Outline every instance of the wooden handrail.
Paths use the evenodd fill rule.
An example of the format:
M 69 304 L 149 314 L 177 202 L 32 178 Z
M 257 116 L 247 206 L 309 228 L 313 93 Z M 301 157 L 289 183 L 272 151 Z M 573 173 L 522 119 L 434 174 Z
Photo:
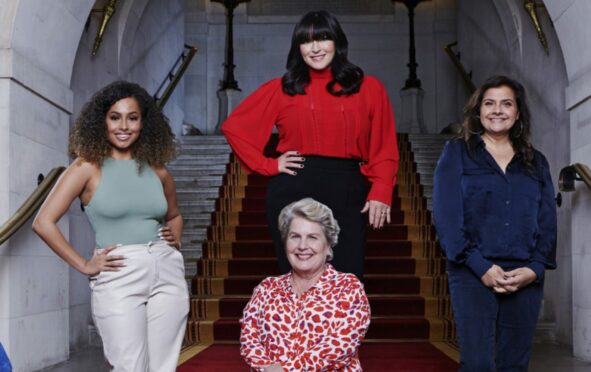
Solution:
M 13 234 L 21 228 L 30 217 L 34 214 L 44 201 L 51 190 L 65 169 L 65 167 L 61 166 L 51 170 L 32 193 L 10 218 L 0 227 L 0 245 L 10 238 Z
M 575 163 L 573 166 L 577 172 L 580 178 L 587 186 L 591 191 L 591 171 L 586 165 L 579 163 Z
M 460 74 L 470 94 L 471 94 L 477 89 L 471 79 L 470 74 L 466 70 L 463 65 L 458 56 L 453 50 L 452 48 L 457 45 L 457 41 L 444 47 L 445 52 L 446 52 L 453 64 L 456 68 Z
M 569 192 L 575 191 L 575 181 L 583 181 L 591 191 L 591 170 L 585 165 L 580 163 L 576 163 L 569 166 L 562 168 L 559 175 L 558 185 L 560 191 Z
M 188 49 L 187 53 L 184 49 L 175 62 L 173 66 L 159 87 L 154 95 L 154 97 L 159 107 L 164 107 L 192 60 L 197 51 L 198 48 L 185 44 L 185 49 Z M 168 84 L 160 97 L 157 96 L 168 81 Z

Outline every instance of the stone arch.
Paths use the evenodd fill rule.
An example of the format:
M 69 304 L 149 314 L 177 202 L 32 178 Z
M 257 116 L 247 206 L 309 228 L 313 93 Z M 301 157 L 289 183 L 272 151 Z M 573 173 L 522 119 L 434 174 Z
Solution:
M 77 49 L 88 15 L 94 5 L 94 0 L 40 2 L 32 0 L 19 0 L 21 1 L 8 3 L 16 4 L 12 27 L 12 35 L 9 45 L 12 50 L 24 56 L 37 67 L 49 74 L 65 86 L 69 86 L 70 75 L 74 62 L 74 54 L 70 52 Z M 32 18 L 38 22 L 31 22 Z
M 142 16 L 150 0 L 134 0 L 124 2 L 121 11 L 121 17 L 119 18 L 118 37 L 118 51 L 119 59 L 118 69 L 120 74 L 124 73 L 129 68 L 131 53 L 125 53 L 125 51 L 131 50 Z

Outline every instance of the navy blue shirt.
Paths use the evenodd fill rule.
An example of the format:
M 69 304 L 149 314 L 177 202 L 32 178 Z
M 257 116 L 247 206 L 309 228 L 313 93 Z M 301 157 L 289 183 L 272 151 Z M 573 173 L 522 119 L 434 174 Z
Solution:
M 448 260 L 457 264 L 463 264 L 470 268 L 478 278 L 482 277 L 494 263 L 507 262 L 528 267 L 536 273 L 538 281 L 542 279 L 545 269 L 555 269 L 556 241 L 557 229 L 554 191 L 547 160 L 539 151 L 534 150 L 533 169 L 529 170 L 522 164 L 522 155 L 518 153 L 513 158 L 504 173 L 487 150 L 483 140 L 477 137 L 477 145 L 471 155 L 465 141 L 458 139 L 449 141 L 442 152 L 435 171 L 433 201 L 434 219 L 440 243 Z

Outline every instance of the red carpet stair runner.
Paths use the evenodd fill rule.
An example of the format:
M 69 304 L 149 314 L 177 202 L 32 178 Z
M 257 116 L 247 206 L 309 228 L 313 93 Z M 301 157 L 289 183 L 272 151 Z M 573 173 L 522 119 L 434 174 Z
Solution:
M 392 211 L 392 223 L 381 230 L 369 232 L 365 260 L 365 287 L 372 308 L 372 322 L 366 337 L 366 343 L 416 341 L 447 343 L 453 344 L 455 337 L 445 273 L 445 265 L 435 238 L 435 233 L 413 157 L 407 135 L 400 134 L 398 138 L 401 158 L 398 184 L 394 191 Z M 265 217 L 265 197 L 267 178 L 256 175 L 246 175 L 233 155 L 227 169 L 203 247 L 202 258 L 197 260 L 197 273 L 192 280 L 191 313 L 186 339 L 186 346 L 195 342 L 223 344 L 238 342 L 240 329 L 238 321 L 255 285 L 267 276 L 279 274 L 274 255 L 274 250 Z

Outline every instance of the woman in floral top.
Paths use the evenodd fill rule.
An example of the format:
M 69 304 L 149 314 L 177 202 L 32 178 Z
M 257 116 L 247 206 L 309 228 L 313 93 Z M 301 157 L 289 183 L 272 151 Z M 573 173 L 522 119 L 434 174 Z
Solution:
M 362 285 L 355 275 L 337 272 L 328 262 L 333 256 L 332 247 L 336 245 L 340 228 L 330 209 L 309 197 L 286 206 L 279 215 L 279 225 L 292 271 L 284 275 L 265 279 L 256 288 L 243 313 L 241 339 L 241 355 L 253 370 L 266 372 L 283 371 L 362 371 L 358 356 L 358 347 L 368 328 L 370 321 L 370 307 Z

